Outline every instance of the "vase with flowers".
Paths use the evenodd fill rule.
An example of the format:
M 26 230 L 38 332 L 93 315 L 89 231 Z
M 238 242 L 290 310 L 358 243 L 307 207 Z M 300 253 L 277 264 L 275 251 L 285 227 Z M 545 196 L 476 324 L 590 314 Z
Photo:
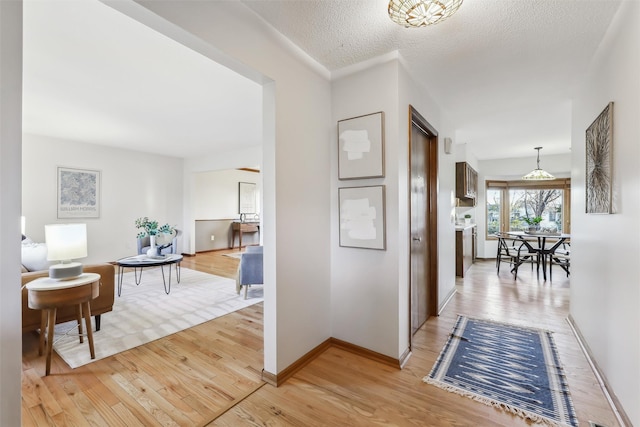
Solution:
M 137 238 L 149 237 L 150 243 L 150 248 L 147 252 L 147 255 L 151 257 L 157 257 L 161 256 L 161 250 L 169 246 L 171 243 L 157 242 L 158 237 L 173 235 L 176 229 L 167 223 L 161 226 L 160 226 L 157 220 L 151 220 L 147 217 L 136 218 L 135 225 L 139 231 Z

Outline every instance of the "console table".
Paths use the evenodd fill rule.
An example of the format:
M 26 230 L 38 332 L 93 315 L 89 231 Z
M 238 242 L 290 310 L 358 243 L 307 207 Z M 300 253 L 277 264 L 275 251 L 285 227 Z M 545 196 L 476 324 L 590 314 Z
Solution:
M 84 273 L 76 278 L 65 280 L 60 280 L 44 277 L 33 280 L 26 285 L 28 292 L 28 305 L 30 309 L 42 310 L 39 353 L 41 356 L 45 346 L 45 330 L 47 331 L 46 348 L 46 371 L 45 375 L 49 375 L 50 371 L 56 313 L 58 307 L 70 305 L 77 305 L 78 309 L 77 314 L 78 326 L 81 344 L 83 342 L 81 317 L 84 317 L 91 359 L 95 359 L 95 355 L 91 322 L 90 301 L 98 296 L 101 276 L 95 273 Z
M 243 233 L 252 233 L 259 232 L 260 224 L 259 222 L 241 222 L 233 221 L 232 224 L 232 242 L 231 249 L 235 248 L 235 238 L 237 233 L 239 236 L 239 251 L 242 247 L 242 237 Z

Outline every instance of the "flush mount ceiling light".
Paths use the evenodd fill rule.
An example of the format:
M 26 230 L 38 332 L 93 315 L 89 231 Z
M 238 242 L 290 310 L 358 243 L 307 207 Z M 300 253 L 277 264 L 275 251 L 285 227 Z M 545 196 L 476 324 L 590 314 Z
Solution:
M 464 0 L 390 0 L 388 7 L 388 12 L 391 19 L 396 23 L 405 27 L 422 27 L 439 23 L 456 12 Z
M 556 178 L 549 173 L 544 170 L 540 168 L 540 151 L 543 147 L 535 147 L 535 150 L 537 150 L 537 168 L 529 173 L 522 177 L 523 180 L 552 180 Z

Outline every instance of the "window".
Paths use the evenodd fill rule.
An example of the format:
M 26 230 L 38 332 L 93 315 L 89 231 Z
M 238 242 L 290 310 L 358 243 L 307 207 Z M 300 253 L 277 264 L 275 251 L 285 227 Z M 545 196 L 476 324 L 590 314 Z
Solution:
M 487 237 L 489 238 L 499 232 L 526 230 L 528 225 L 525 219 L 537 217 L 542 217 L 540 228 L 545 231 L 569 233 L 570 203 L 570 179 L 559 179 L 551 181 L 530 182 L 518 181 L 486 181 L 486 223 Z
M 486 197 L 487 203 L 487 212 L 486 216 L 487 220 L 487 234 L 492 235 L 502 231 L 501 222 L 501 216 L 500 211 L 502 190 L 496 189 L 488 188 Z

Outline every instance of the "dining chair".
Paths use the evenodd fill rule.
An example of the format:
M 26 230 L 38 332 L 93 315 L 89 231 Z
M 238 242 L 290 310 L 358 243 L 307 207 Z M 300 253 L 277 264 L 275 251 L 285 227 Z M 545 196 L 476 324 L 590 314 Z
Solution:
M 515 280 L 517 277 L 518 268 L 523 264 L 527 262 L 532 264 L 537 261 L 537 254 L 531 251 L 531 245 L 525 243 L 522 239 L 502 233 L 498 233 L 498 247 L 496 259 L 496 265 L 498 275 L 500 270 L 500 264 L 503 262 L 509 262 L 510 270 L 514 275 Z
M 556 249 L 549 257 L 549 280 L 552 281 L 552 274 L 553 266 L 556 265 L 562 268 L 565 272 L 568 278 L 570 274 L 570 242 L 564 242 L 561 246 Z

